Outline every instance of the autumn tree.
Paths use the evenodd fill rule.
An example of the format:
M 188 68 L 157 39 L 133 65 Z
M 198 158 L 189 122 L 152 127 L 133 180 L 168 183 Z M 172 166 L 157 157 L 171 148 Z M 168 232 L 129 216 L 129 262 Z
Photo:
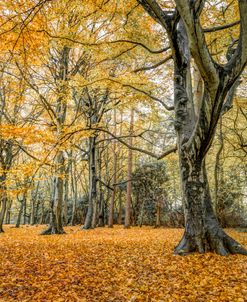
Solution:
M 239 0 L 240 34 L 238 40 L 237 47 L 231 49 L 231 55 L 227 63 L 220 64 L 215 61 L 207 46 L 204 30 L 200 21 L 200 17 L 205 7 L 205 1 L 175 1 L 176 6 L 163 7 L 156 0 L 141 0 L 138 1 L 152 18 L 166 30 L 169 39 L 174 65 L 174 86 L 175 124 L 179 156 L 185 216 L 185 231 L 182 239 L 175 250 L 175 254 L 186 254 L 192 252 L 204 253 L 209 251 L 213 251 L 221 255 L 226 255 L 230 253 L 236 253 L 247 254 L 245 249 L 222 230 L 213 211 L 205 165 L 205 158 L 208 151 L 211 146 L 217 124 L 224 106 L 227 97 L 231 94 L 234 84 L 241 74 L 247 62 L 247 1 Z M 199 96 L 193 95 L 191 79 L 192 79 L 191 69 L 192 59 L 198 70 L 199 74 L 203 82 L 203 88 Z

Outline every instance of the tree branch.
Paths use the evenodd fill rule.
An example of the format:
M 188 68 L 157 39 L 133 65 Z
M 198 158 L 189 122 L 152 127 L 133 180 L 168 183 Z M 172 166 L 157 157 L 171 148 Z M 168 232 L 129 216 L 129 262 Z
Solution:
M 203 31 L 205 33 L 210 33 L 222 30 L 227 29 L 240 24 L 240 20 L 233 22 L 229 24 L 218 26 L 217 26 L 210 28 L 204 28 Z
M 214 61 L 209 51 L 205 40 L 205 36 L 199 20 L 199 16 L 196 12 L 195 2 L 193 6 L 188 0 L 176 0 L 177 9 L 180 15 L 184 22 L 187 32 L 189 38 L 192 55 L 196 63 L 204 81 L 210 86 L 211 90 L 215 92 L 215 88 L 218 86 L 219 80 L 219 76 L 217 70 L 217 65 Z
M 169 56 L 157 63 L 151 66 L 145 66 L 134 70 L 135 73 L 136 71 L 136 73 L 141 71 L 145 71 L 154 69 L 164 64 L 171 59 L 172 59 L 172 55 Z
M 245 0 L 238 0 L 239 5 L 240 19 L 240 35 L 237 48 L 232 57 L 229 61 L 224 67 L 225 71 L 230 75 L 230 81 L 233 82 L 237 79 L 243 70 L 247 63 L 247 1 Z

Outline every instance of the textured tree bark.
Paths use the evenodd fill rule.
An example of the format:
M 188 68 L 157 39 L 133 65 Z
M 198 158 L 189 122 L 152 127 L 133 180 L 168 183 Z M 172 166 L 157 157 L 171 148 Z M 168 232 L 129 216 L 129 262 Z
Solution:
M 209 187 L 204 160 L 193 162 L 187 152 L 183 152 L 181 155 L 182 181 L 182 187 L 184 196 L 185 224 L 185 231 L 182 239 L 175 249 L 175 253 L 183 255 L 194 252 L 204 253 L 207 252 L 215 252 L 221 255 L 225 255 L 233 253 L 247 254 L 244 248 L 229 236 L 226 234 L 219 224 L 212 206 L 212 204 Z

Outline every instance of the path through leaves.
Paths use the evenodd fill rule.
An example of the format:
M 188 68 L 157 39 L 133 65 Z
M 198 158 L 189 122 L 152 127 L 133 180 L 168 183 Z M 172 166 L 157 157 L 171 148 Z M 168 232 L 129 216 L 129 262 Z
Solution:
M 19 229 L 5 227 L 6 232 L 0 235 L 0 301 L 19 301 L 24 302 L 28 301 L 85 302 L 125 302 L 146 301 L 172 302 L 181 301 L 187 302 L 214 301 L 247 302 L 247 261 L 246 257 L 238 255 L 223 257 L 212 254 L 181 257 L 172 255 L 173 247 L 178 241 L 182 234 L 182 230 L 174 229 L 133 228 L 127 231 L 117 226 L 112 229 L 103 228 L 87 231 L 82 231 L 77 227 L 66 227 L 67 235 L 42 236 L 38 235 L 44 227 L 23 227 Z M 243 244 L 247 245 L 247 234 L 230 231 L 231 235 Z

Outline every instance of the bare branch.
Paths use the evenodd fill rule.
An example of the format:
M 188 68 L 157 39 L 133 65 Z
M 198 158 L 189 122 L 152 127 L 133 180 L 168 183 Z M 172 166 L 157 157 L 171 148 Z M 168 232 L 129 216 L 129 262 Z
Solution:
M 170 60 L 172 59 L 172 55 L 169 56 L 157 63 L 151 66 L 146 66 L 145 68 L 145 66 L 134 70 L 134 72 L 137 72 L 150 70 L 154 69 L 164 64 Z
M 209 28 L 205 28 L 203 29 L 204 33 L 210 33 L 222 30 L 227 29 L 240 24 L 240 20 L 233 22 L 229 24 L 218 26 L 213 27 Z

